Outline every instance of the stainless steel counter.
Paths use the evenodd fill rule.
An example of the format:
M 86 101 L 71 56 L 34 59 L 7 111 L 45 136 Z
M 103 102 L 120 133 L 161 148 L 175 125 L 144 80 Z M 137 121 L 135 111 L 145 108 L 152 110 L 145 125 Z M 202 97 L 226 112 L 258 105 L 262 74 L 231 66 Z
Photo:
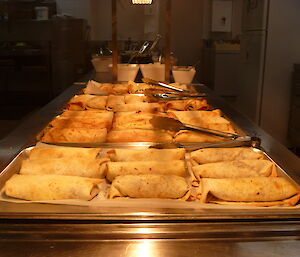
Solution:
M 146 212 L 140 209 L 112 208 L 69 206 L 42 204 L 15 204 L 1 202 L 0 207 L 0 238 L 1 256 L 152 256 L 282 256 L 299 256 L 300 248 L 299 240 L 300 232 L 300 209 L 272 209 L 250 210 L 244 211 L 231 209 L 155 209 L 147 208 Z M 35 143 L 35 137 L 43 128 L 61 109 L 69 98 L 83 87 L 77 85 L 71 87 L 27 120 L 18 128 L 0 142 L 0 169 L 2 170 L 22 149 Z M 262 138 L 262 146 L 270 156 L 274 160 L 296 181 L 300 184 L 300 159 L 231 107 L 223 100 L 215 96 L 206 88 L 198 85 L 198 89 L 209 93 L 209 102 L 214 106 L 222 109 L 226 116 L 247 133 Z

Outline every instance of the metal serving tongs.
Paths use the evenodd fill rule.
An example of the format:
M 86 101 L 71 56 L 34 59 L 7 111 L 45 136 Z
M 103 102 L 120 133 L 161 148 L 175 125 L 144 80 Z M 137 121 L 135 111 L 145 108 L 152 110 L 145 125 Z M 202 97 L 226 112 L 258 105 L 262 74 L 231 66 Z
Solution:
M 232 140 L 244 138 L 245 139 L 250 139 L 252 138 L 248 136 L 244 136 L 232 133 L 211 129 L 206 128 L 192 125 L 183 123 L 180 121 L 173 118 L 161 116 L 155 116 L 150 119 L 150 123 L 157 129 L 165 129 L 173 131 L 179 131 L 184 129 L 196 131 L 213 135 L 225 138 Z
M 158 98 L 160 98 L 166 100 L 181 100 L 191 98 L 197 98 L 206 97 L 206 94 L 197 94 L 193 95 L 177 94 L 161 93 L 153 93 L 152 96 Z
M 162 149 L 166 149 L 183 148 L 188 149 L 192 151 L 205 148 L 210 148 L 237 147 L 246 146 L 251 147 L 260 148 L 260 144 L 261 142 L 260 138 L 256 137 L 244 136 L 240 136 L 242 137 L 234 140 L 230 140 L 222 142 L 211 143 L 191 142 L 187 142 L 181 143 L 183 142 L 157 143 L 153 144 L 148 148 Z
M 167 89 L 172 90 L 178 92 L 184 92 L 188 93 L 190 92 L 179 88 L 174 87 L 168 84 L 158 81 L 148 78 L 142 78 L 142 81 L 147 84 L 161 87 Z
M 155 88 L 151 89 L 145 89 L 143 92 L 143 94 L 147 96 L 154 101 L 160 100 L 163 101 L 178 100 L 182 100 L 192 98 L 200 98 L 208 96 L 204 93 L 196 93 L 188 94 L 177 92 L 171 92 L 173 91 L 168 92 L 158 89 L 153 89 Z

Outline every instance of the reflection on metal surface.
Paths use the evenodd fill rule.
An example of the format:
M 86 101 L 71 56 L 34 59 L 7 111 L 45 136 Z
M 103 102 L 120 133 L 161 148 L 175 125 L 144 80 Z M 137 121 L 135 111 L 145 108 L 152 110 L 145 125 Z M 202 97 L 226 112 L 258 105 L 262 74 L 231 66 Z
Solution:
M 152 244 L 150 240 L 144 239 L 146 240 L 142 240 L 134 247 L 136 247 L 135 254 L 135 256 L 142 257 L 152 257 L 156 256 L 153 250 L 154 249 L 154 245 Z

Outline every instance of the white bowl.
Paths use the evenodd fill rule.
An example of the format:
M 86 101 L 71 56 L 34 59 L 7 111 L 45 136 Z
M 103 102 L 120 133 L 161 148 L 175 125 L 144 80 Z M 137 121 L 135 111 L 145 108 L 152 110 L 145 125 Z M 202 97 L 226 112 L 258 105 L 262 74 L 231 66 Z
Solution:
M 157 63 L 153 63 L 155 64 L 140 64 L 141 71 L 144 78 L 149 78 L 155 80 L 161 81 L 165 81 L 165 64 Z
M 112 57 L 110 56 L 106 57 L 93 57 L 93 59 L 91 61 L 93 65 L 96 72 L 109 72 L 109 65 L 112 64 Z
M 194 75 L 195 77 L 196 72 L 195 68 L 192 66 L 174 66 L 172 69 L 172 73 L 175 81 L 176 83 L 189 84 L 193 81 Z
M 139 69 L 139 65 L 137 64 L 118 64 L 118 81 L 123 82 L 134 81 L 137 75 Z M 109 65 L 112 71 L 112 64 Z

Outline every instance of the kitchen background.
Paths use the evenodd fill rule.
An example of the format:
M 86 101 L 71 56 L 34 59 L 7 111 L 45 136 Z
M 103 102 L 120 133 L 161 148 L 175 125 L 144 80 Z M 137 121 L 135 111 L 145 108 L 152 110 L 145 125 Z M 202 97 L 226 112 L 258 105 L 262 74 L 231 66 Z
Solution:
M 172 46 L 173 60 L 179 65 L 196 65 L 197 71 L 196 80 L 205 84 L 227 100 L 282 143 L 295 150 L 300 146 L 300 113 L 299 66 L 295 65 L 300 62 L 300 33 L 296 32 L 300 25 L 300 0 L 172 0 Z M 68 0 L 46 1 L 1 1 L 0 3 L 0 87 L 2 99 L 1 128 L 3 137 L 25 117 L 49 101 L 92 68 L 91 56 L 97 54 L 108 54 L 111 41 L 111 0 Z M 164 51 L 164 0 L 153 0 L 152 6 L 132 6 L 129 0 L 117 0 L 118 18 L 118 39 L 120 43 L 120 49 L 128 47 L 128 44 L 139 46 L 145 40 L 153 41 L 158 34 L 162 35 L 157 48 L 157 55 Z M 47 6 L 49 10 L 49 20 L 37 21 L 33 11 L 35 6 Z M 14 9 L 7 9 L 8 2 L 19 7 Z

